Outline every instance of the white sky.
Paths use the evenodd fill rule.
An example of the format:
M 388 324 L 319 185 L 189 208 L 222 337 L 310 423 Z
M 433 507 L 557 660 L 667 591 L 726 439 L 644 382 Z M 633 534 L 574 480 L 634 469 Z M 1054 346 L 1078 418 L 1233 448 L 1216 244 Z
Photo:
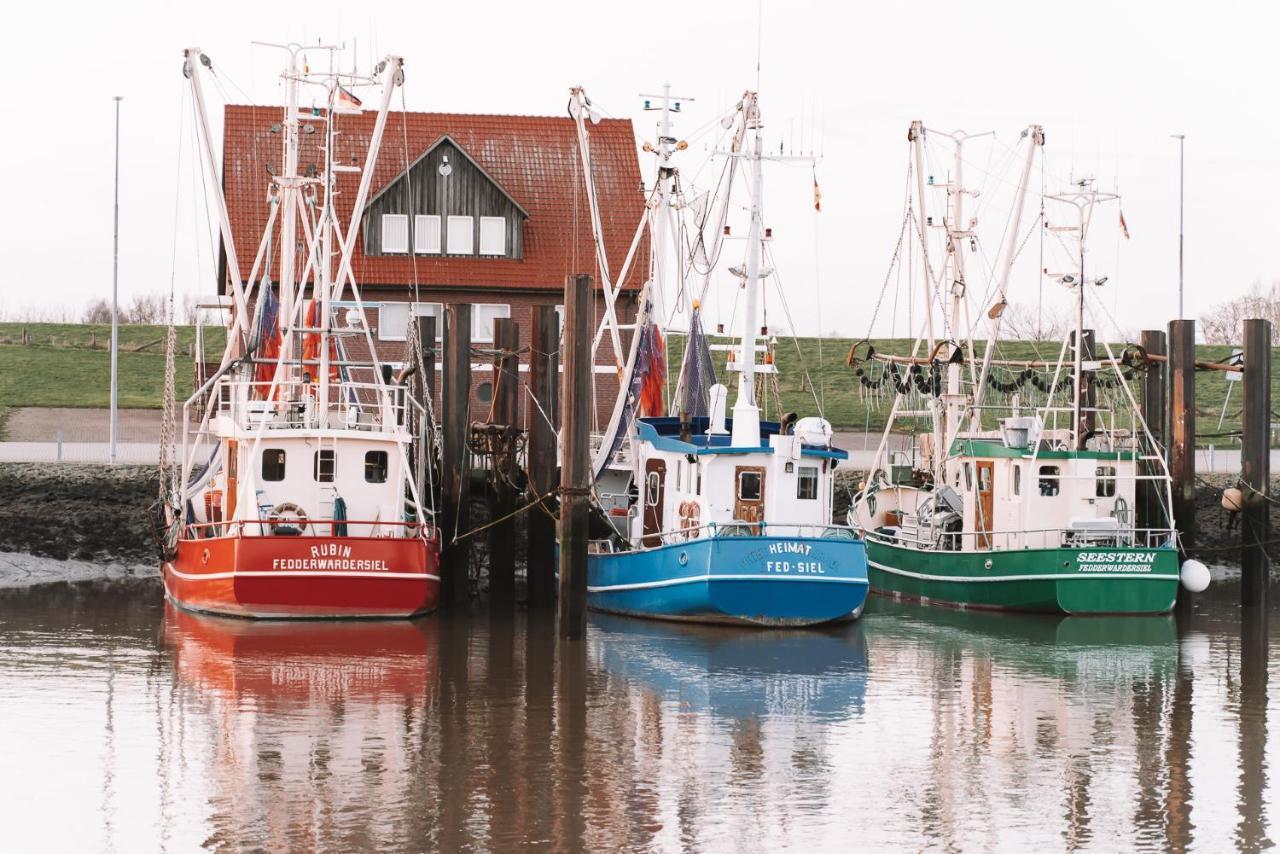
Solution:
M 1095 175 L 1103 188 L 1119 187 L 1132 239 L 1122 244 L 1110 213 L 1100 218 L 1093 245 L 1098 274 L 1110 274 L 1106 303 L 1127 329 L 1160 325 L 1176 314 L 1177 146 L 1170 133 L 1187 134 L 1186 279 L 1188 316 L 1280 273 L 1274 250 L 1280 218 L 1267 190 L 1280 150 L 1274 57 L 1280 53 L 1280 9 L 1273 4 L 986 3 L 833 4 L 764 2 L 762 106 L 771 142 L 801 138 L 824 154 L 818 168 L 824 210 L 815 217 L 807 168 L 775 166 L 767 173 L 768 223 L 799 330 L 865 335 L 900 225 L 907 156 L 906 128 L 914 117 L 939 130 L 997 131 L 998 147 L 972 146 L 967 184 L 983 184 L 991 211 L 981 225 L 992 257 L 1005 219 L 1014 163 L 984 182 L 980 167 L 1000 164 L 1028 121 L 1044 124 L 1050 191 L 1069 175 Z M 7 203 L 0 209 L 1 313 L 83 305 L 94 296 L 111 294 L 112 95 L 122 94 L 121 296 L 166 289 L 175 268 L 179 292 L 212 292 L 208 247 L 197 267 L 195 205 L 190 174 L 178 172 L 182 47 L 198 43 L 223 74 L 260 103 L 279 103 L 278 56 L 248 41 L 357 41 L 362 68 L 374 49 L 405 56 L 409 109 L 563 115 L 569 85 L 580 82 L 608 113 L 635 118 L 638 133 L 651 137 L 654 123 L 637 96 L 669 79 L 679 94 L 695 96 L 676 131 L 691 132 L 754 83 L 757 33 L 755 4 L 694 2 L 660 12 L 641 4 L 496 2 L 478 5 L 223 2 L 216 4 L 30 4 L 10 18 L 7 129 L 0 137 Z M 1016 270 L 1010 298 L 1034 304 L 1039 287 L 1033 239 Z M 687 172 L 704 156 L 699 142 L 688 151 Z M 178 213 L 178 264 L 173 265 L 175 193 Z M 1046 286 L 1047 298 L 1061 306 L 1067 296 Z M 890 332 L 885 309 L 876 332 Z M 210 89 L 215 120 L 222 100 Z

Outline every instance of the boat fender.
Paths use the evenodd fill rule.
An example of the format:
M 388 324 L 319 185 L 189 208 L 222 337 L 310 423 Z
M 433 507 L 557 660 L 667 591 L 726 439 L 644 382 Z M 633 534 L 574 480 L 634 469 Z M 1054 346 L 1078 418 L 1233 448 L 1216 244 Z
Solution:
M 271 511 L 268 518 L 269 526 L 274 534 L 281 535 L 300 535 L 305 532 L 308 524 L 308 518 L 304 510 L 294 503 L 290 502 L 284 502 L 275 506 Z M 287 517 L 286 514 L 292 514 L 292 518 Z
M 1182 586 L 1191 593 L 1202 593 L 1209 585 L 1211 581 L 1211 575 L 1207 565 L 1195 559 L 1189 559 L 1183 563 L 1179 574 Z
M 1231 487 L 1224 490 L 1222 495 L 1221 504 L 1223 508 L 1231 512 L 1238 512 L 1244 508 L 1243 491 L 1236 487 Z

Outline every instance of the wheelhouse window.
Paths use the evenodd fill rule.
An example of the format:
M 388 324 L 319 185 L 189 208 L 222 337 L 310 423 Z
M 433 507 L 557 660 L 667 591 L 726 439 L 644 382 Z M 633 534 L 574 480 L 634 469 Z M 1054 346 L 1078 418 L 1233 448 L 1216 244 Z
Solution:
M 364 477 L 367 483 L 385 483 L 388 475 L 388 455 L 386 451 L 367 451 L 365 457 Z
M 315 452 L 313 467 L 314 478 L 317 482 L 330 483 L 334 481 L 335 465 L 335 452 L 331 450 L 320 450 Z
M 416 215 L 414 219 L 414 230 L 413 241 L 415 254 L 441 254 L 441 219 L 439 215 Z
M 381 249 L 383 253 L 408 253 L 408 216 L 404 214 L 383 214 L 381 218 Z
M 462 216 L 452 215 L 447 217 L 447 253 L 451 255 L 474 255 L 474 219 L 470 216 Z
M 973 486 L 973 467 L 972 463 L 967 462 L 963 465 L 965 485 L 967 490 L 972 490 Z
M 282 449 L 267 449 L 263 450 L 261 472 L 263 481 L 278 482 L 284 480 L 286 468 L 286 452 Z
M 1013 473 L 1012 492 L 1014 496 L 1020 496 L 1021 492 L 1021 465 L 1013 465 Z
M 480 249 L 479 254 L 483 256 L 502 256 L 506 254 L 506 219 L 502 217 L 495 217 L 481 216 L 480 221 Z
M 802 466 L 798 468 L 797 481 L 797 498 L 804 500 L 816 500 L 818 496 L 818 469 L 814 467 Z
M 748 471 L 739 472 L 737 494 L 740 501 L 760 501 L 762 492 L 762 478 L 760 472 Z
M 1041 466 L 1039 472 L 1039 486 L 1040 496 L 1049 497 L 1058 495 L 1060 491 L 1060 469 L 1056 466 Z
M 1114 497 L 1116 494 L 1116 468 L 1112 466 L 1099 466 L 1096 471 L 1096 497 Z

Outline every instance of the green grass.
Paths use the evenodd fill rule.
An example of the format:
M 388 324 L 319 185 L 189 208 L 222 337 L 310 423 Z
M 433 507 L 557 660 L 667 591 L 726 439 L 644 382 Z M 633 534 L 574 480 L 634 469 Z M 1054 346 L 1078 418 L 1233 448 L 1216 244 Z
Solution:
M 109 325 L 0 323 L 0 411 L 22 406 L 103 407 L 109 406 L 110 380 Z M 165 326 L 125 325 L 120 327 L 119 384 L 119 405 L 124 408 L 159 408 L 163 403 Z M 180 394 L 189 388 L 194 362 L 188 354 L 196 335 L 193 327 L 178 328 L 177 380 Z M 222 329 L 206 330 L 206 358 L 219 359 L 224 338 Z M 22 345 L 24 328 L 29 344 Z M 4 426 L 0 415 L 0 432 Z

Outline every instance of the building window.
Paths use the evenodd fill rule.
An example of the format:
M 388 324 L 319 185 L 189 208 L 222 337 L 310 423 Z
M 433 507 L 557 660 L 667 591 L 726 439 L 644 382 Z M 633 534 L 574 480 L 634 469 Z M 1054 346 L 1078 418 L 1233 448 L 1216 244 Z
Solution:
M 1096 497 L 1114 497 L 1116 494 L 1116 468 L 1111 466 L 1099 466 L 1096 471 Z
M 1060 491 L 1059 468 L 1056 466 L 1041 466 L 1039 473 L 1039 490 L 1041 496 L 1049 497 L 1058 495 Z
M 802 466 L 798 468 L 797 481 L 797 499 L 814 500 L 818 498 L 818 468 L 809 466 Z
M 313 471 L 315 481 L 323 483 L 330 483 L 334 482 L 335 462 L 335 452 L 331 450 L 317 450 L 314 455 Z
M 472 342 L 492 342 L 494 338 L 494 321 L 499 318 L 510 318 L 510 305 L 502 304 L 478 304 L 473 307 L 472 316 Z
M 378 340 L 397 341 L 404 341 L 407 337 L 407 330 L 410 314 L 410 303 L 403 303 L 388 302 L 379 305 Z
M 447 252 L 451 255 L 474 255 L 473 216 L 455 216 L 451 215 L 447 219 Z
M 365 465 L 364 474 L 366 482 L 373 483 L 386 483 L 388 472 L 388 455 L 386 451 L 368 451 L 365 456 Z
M 745 501 L 758 501 L 761 497 L 762 478 L 760 472 L 750 471 L 741 471 L 738 476 L 738 499 Z
M 414 221 L 414 252 L 418 254 L 441 254 L 441 220 L 439 215 L 416 215 Z
M 285 470 L 286 452 L 282 449 L 267 449 L 263 451 L 261 471 L 263 481 L 279 482 L 285 478 Z
M 382 226 L 381 247 L 382 253 L 408 253 L 408 216 L 403 214 L 383 214 L 381 220 Z
M 480 255 L 489 256 L 502 256 L 506 254 L 506 220 L 502 217 L 493 217 L 481 216 L 480 221 Z

